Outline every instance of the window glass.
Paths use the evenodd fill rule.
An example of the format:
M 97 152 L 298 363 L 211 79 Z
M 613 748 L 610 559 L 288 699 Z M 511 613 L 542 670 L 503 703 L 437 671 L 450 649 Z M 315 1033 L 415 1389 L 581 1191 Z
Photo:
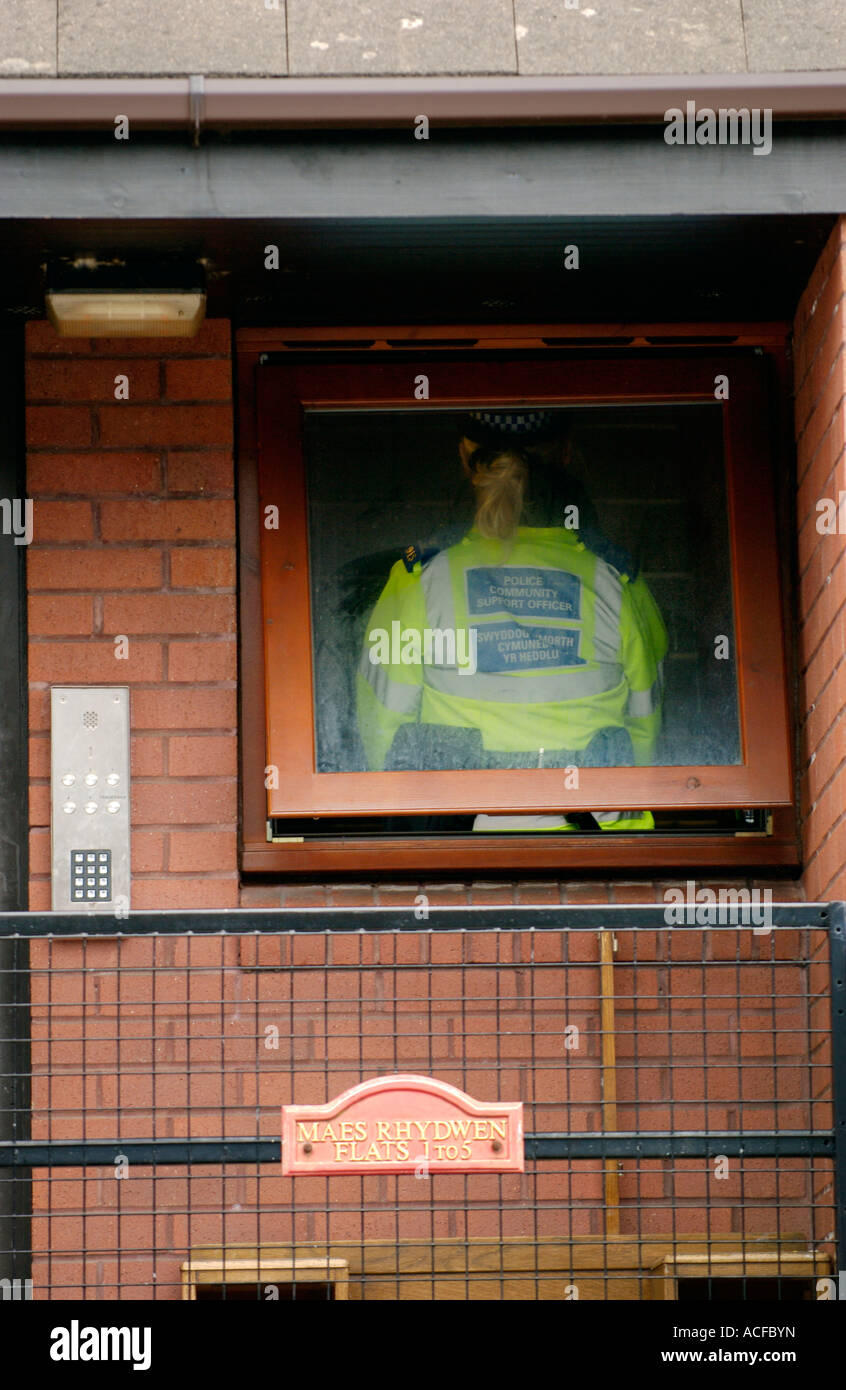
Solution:
M 494 406 L 463 412 L 430 408 L 305 411 L 305 434 L 317 768 L 319 772 L 451 768 L 735 764 L 740 758 L 732 589 L 721 410 L 717 403 L 554 408 Z

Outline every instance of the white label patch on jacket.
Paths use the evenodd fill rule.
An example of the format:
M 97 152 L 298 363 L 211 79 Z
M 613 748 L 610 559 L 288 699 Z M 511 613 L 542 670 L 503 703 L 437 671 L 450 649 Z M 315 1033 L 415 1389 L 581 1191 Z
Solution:
M 580 629 L 552 628 L 533 625 L 499 624 L 485 624 L 477 627 L 477 671 L 484 673 L 503 673 L 513 671 L 546 671 L 565 666 L 582 666 L 587 663 L 579 654 Z
M 525 620 L 549 619 L 570 621 L 579 619 L 581 606 L 581 581 L 577 576 L 555 569 L 536 568 L 531 566 L 508 566 L 480 567 L 467 568 L 466 583 L 468 614 L 472 619 L 510 615 Z

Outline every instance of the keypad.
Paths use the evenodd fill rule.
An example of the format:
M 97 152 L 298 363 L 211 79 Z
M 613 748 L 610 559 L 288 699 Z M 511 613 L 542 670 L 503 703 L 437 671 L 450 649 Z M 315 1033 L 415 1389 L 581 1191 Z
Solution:
M 112 895 L 111 850 L 95 849 L 93 850 L 72 850 L 70 855 L 71 889 L 71 900 L 79 902 L 109 902 Z

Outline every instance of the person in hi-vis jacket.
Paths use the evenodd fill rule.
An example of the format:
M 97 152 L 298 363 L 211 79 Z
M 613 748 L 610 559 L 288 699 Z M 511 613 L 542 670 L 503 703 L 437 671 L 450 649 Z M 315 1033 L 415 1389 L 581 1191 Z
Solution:
M 410 732 L 418 736 L 417 766 L 501 767 L 650 765 L 661 726 L 663 660 L 667 649 L 666 630 L 654 600 L 627 554 L 601 534 L 590 501 L 564 467 L 569 449 L 555 413 L 540 410 L 473 411 L 464 418 L 458 454 L 475 493 L 475 524 L 459 542 L 437 552 L 420 552 L 412 545 L 395 565 L 367 623 L 357 679 L 358 723 L 369 769 L 402 766 L 394 750 Z M 569 830 L 574 824 L 563 815 L 477 816 L 475 830 Z M 594 819 L 604 830 L 651 829 L 655 824 L 649 811 L 593 812 Z

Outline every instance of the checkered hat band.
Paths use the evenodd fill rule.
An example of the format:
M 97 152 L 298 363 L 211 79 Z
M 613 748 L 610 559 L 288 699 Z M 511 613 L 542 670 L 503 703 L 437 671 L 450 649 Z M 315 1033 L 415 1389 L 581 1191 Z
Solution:
M 515 435 L 531 435 L 548 429 L 553 421 L 553 413 L 549 411 L 493 412 L 488 411 L 470 412 L 470 418 L 484 427 L 486 431 Z

